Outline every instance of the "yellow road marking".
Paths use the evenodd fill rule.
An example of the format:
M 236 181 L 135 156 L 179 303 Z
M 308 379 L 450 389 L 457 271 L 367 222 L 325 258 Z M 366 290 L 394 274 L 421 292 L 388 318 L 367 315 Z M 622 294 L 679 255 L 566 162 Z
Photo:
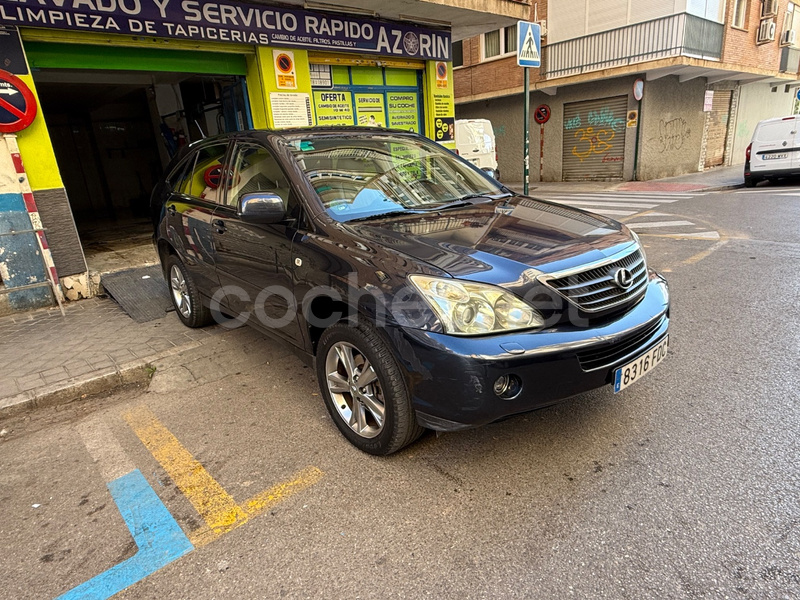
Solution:
M 728 243 L 728 239 L 723 239 L 712 246 L 706 250 L 694 255 L 688 259 L 685 260 L 680 264 L 685 265 L 690 265 L 695 264 L 706 258 L 726 244 Z
M 244 506 L 239 505 L 178 440 L 156 417 L 147 406 L 139 406 L 123 416 L 145 446 L 161 465 L 204 520 L 206 525 L 189 535 L 190 540 L 197 547 L 207 544 L 248 521 L 252 517 L 259 515 L 279 502 L 319 481 L 324 473 L 316 467 L 310 466 L 297 473 L 292 480 L 277 485 L 258 494 L 245 502 Z
M 178 440 L 171 432 L 164 427 L 146 406 L 140 406 L 125 415 L 125 419 L 139 438 L 165 470 L 175 483 L 178 488 L 192 504 L 210 529 L 223 533 L 229 530 L 240 521 L 245 522 L 249 516 Z
M 249 517 L 256 517 L 286 498 L 309 487 L 321 479 L 323 472 L 316 467 L 310 466 L 296 474 L 291 481 L 279 484 L 270 489 L 264 491 L 245 502 Z M 191 542 L 197 547 L 205 545 L 217 539 L 227 531 L 218 532 L 208 527 L 204 527 L 192 532 L 189 536 Z M 235 527 L 242 523 L 237 523 Z

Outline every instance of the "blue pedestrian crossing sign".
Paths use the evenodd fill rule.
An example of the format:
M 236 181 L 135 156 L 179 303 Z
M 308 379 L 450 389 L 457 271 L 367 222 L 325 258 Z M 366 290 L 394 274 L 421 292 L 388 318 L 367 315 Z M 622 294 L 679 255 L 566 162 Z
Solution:
M 517 29 L 517 62 L 519 66 L 526 67 L 541 67 L 541 32 L 539 24 L 525 21 L 519 21 Z

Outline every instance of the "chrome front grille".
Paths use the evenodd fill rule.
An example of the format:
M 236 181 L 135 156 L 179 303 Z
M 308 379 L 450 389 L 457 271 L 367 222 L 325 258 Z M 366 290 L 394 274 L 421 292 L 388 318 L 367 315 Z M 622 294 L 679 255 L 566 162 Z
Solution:
M 543 277 L 542 281 L 565 297 L 585 312 L 594 313 L 618 306 L 634 299 L 644 292 L 648 277 L 645 258 L 637 247 L 634 251 L 620 259 L 584 271 L 572 272 L 567 275 L 556 275 Z M 629 287 L 623 288 L 615 280 L 615 273 L 621 269 L 625 269 L 630 273 L 632 282 Z
M 599 348 L 579 352 L 578 357 L 582 370 L 587 371 L 612 367 L 633 358 L 643 352 L 646 347 L 651 347 L 655 345 L 651 338 L 663 327 L 666 317 L 662 317 L 653 323 L 640 329 L 613 343 L 603 345 Z

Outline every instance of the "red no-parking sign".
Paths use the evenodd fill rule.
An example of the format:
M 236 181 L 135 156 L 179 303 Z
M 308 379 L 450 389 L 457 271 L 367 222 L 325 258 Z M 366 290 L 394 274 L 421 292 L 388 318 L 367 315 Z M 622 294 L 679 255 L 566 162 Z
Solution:
M 20 131 L 28 127 L 33 121 L 37 113 L 37 105 L 34 95 L 23 81 L 11 73 L 0 70 L 0 133 L 12 133 Z
M 541 104 L 543 105 L 538 106 L 534 113 L 534 119 L 537 124 L 542 124 L 546 123 L 549 119 L 551 114 L 551 110 L 549 106 L 545 104 Z

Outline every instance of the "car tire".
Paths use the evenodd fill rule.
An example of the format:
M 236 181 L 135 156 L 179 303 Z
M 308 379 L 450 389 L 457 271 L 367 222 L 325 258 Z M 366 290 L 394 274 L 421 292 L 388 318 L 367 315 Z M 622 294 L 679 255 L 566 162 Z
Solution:
M 756 183 L 756 181 L 750 176 L 745 176 L 744 179 L 744 186 L 748 188 L 754 187 Z
M 176 255 L 170 254 L 167 260 L 167 282 L 172 303 L 179 318 L 183 324 L 191 328 L 198 328 L 206 326 L 212 322 L 212 316 L 210 310 L 202 303 L 200 293 L 182 261 Z
M 420 437 L 425 430 L 418 425 L 402 372 L 390 349 L 372 326 L 361 323 L 356 325 L 340 322 L 325 330 L 319 340 L 316 363 L 319 386 L 329 413 L 340 431 L 354 446 L 367 453 L 375 455 L 386 455 L 396 452 Z M 359 385 L 359 377 L 362 385 L 366 376 L 369 380 L 366 386 Z

